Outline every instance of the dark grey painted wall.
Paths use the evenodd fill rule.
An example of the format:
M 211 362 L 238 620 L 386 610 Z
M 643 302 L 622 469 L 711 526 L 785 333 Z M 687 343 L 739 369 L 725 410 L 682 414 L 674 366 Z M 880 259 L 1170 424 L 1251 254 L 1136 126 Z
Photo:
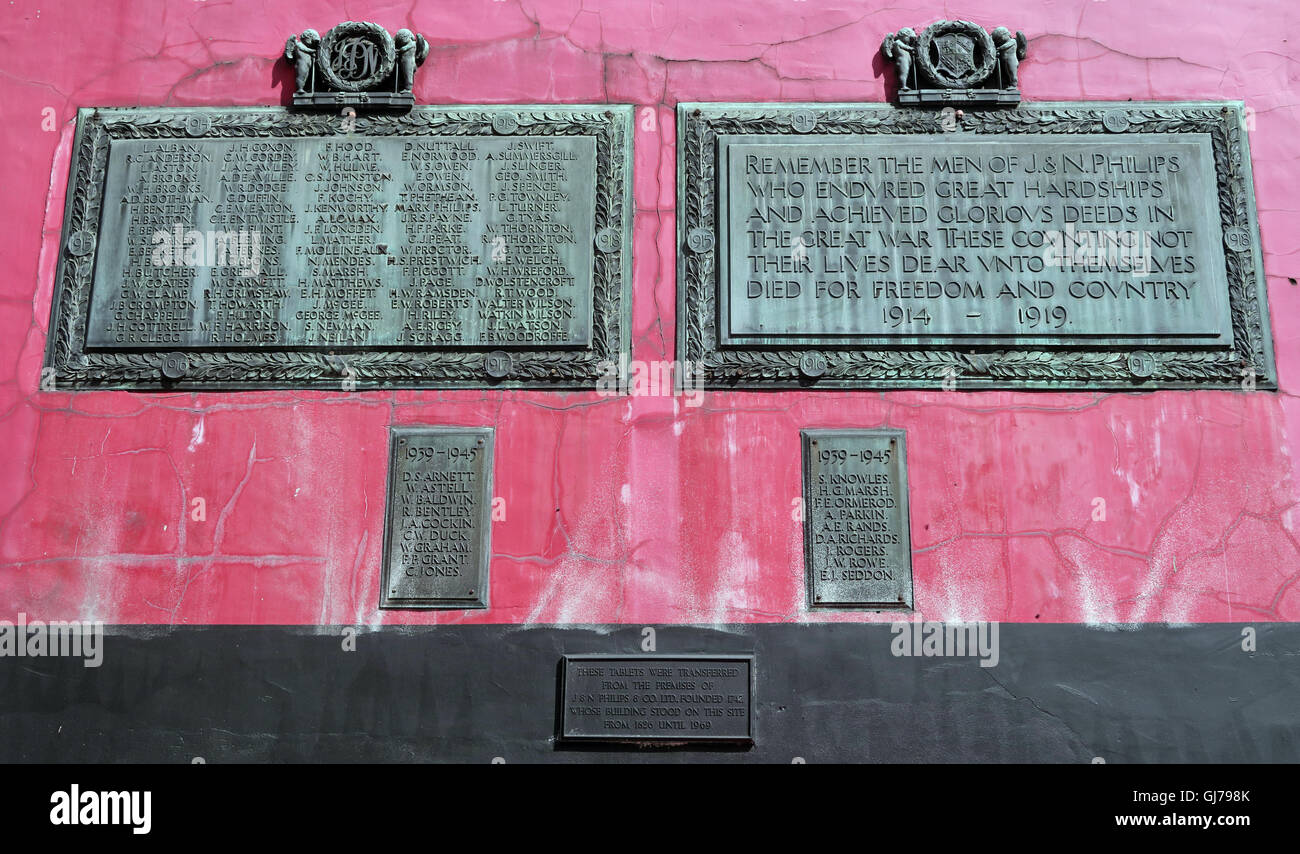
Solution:
M 981 669 L 976 658 L 894 657 L 888 624 L 763 624 L 719 627 L 657 627 L 657 652 L 752 652 L 756 655 L 755 746 L 747 750 L 556 749 L 556 669 L 562 653 L 641 653 L 641 627 L 459 626 L 358 631 L 354 653 L 342 650 L 342 627 L 109 627 L 102 667 L 86 669 L 79 658 L 0 658 L 0 760 L 9 761 L 329 761 L 454 761 L 479 762 L 631 761 L 902 762 L 1138 762 L 1251 762 L 1300 760 L 1300 624 L 1259 624 L 1255 653 L 1242 651 L 1240 624 L 1124 629 L 1067 625 L 1001 625 L 999 665 Z

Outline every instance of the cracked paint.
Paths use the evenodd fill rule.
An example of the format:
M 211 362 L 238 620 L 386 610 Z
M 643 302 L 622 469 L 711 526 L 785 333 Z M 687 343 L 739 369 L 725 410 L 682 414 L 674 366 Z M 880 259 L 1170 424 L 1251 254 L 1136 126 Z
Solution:
M 95 4 L 18 0 L 0 11 L 7 227 L 0 231 L 0 442 L 0 616 L 172 624 L 241 623 L 707 623 L 894 620 L 896 614 L 806 612 L 799 524 L 790 513 L 800 492 L 799 429 L 886 426 L 907 429 L 917 618 L 1102 623 L 1300 620 L 1300 489 L 1290 439 L 1300 420 L 1290 381 L 1300 361 L 1298 178 L 1295 13 L 1287 4 L 1258 0 L 1201 8 L 1192 17 L 1174 0 L 885 6 L 843 1 L 520 0 L 354 5 L 313 0 L 289 6 L 249 2 Z M 1026 99 L 1242 99 L 1253 112 L 1250 135 L 1281 392 L 1033 393 L 996 392 L 707 393 L 698 408 L 664 399 L 514 391 L 262 392 L 211 394 L 50 393 L 38 390 L 75 112 L 79 106 L 283 104 L 290 70 L 276 59 L 288 33 L 359 17 L 425 33 L 433 47 L 415 91 L 420 103 L 609 102 L 635 105 L 633 359 L 671 359 L 675 333 L 674 108 L 678 101 L 883 100 L 887 73 L 875 51 L 884 33 L 946 16 L 1023 29 L 1031 42 L 1021 81 Z M 390 424 L 482 425 L 496 427 L 496 496 L 505 500 L 506 518 L 493 524 L 491 610 L 443 613 L 377 610 L 388 434 Z M 204 499 L 206 519 L 192 518 L 193 499 Z M 50 44 L 78 46 L 51 61 Z

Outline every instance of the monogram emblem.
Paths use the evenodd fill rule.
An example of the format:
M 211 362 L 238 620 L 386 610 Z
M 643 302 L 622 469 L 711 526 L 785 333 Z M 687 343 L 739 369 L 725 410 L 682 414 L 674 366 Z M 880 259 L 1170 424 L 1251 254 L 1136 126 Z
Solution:
M 372 23 L 346 22 L 336 26 L 325 35 L 320 45 L 318 60 L 319 71 L 329 85 L 342 92 L 359 92 L 371 88 L 392 74 L 396 63 L 396 47 L 392 37 L 384 28 Z
M 349 21 L 338 24 L 322 37 L 315 29 L 308 29 L 286 40 L 284 56 L 294 67 L 294 105 L 336 109 L 342 106 L 377 108 L 408 108 L 413 105 L 416 69 L 427 59 L 431 46 L 426 38 L 404 27 L 392 34 L 376 23 Z M 341 129 L 350 133 L 356 126 L 345 121 Z
M 373 39 L 366 36 L 352 36 L 342 40 L 336 45 L 333 57 L 333 68 L 340 78 L 349 82 L 355 82 L 367 79 L 380 67 L 380 50 Z

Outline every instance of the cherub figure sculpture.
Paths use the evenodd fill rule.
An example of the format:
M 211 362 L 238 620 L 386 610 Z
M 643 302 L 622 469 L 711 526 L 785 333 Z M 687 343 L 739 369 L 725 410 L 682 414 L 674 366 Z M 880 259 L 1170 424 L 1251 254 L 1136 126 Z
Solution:
M 312 72 L 321 41 L 319 33 L 313 29 L 307 29 L 299 36 L 295 37 L 291 36 L 286 42 L 285 51 L 285 57 L 294 64 L 296 72 L 296 93 L 305 93 L 307 87 L 311 81 Z
M 886 36 L 882 45 L 882 52 L 884 56 L 894 62 L 897 72 L 900 89 L 912 89 L 912 73 L 913 61 L 918 42 L 918 37 L 914 29 L 905 26 L 896 33 L 891 33 Z
M 395 33 L 394 41 L 398 56 L 397 63 L 397 91 L 402 93 L 412 91 L 415 70 L 428 56 L 430 45 L 424 36 L 415 34 L 410 29 L 402 28 Z
M 996 27 L 991 34 L 999 58 L 1003 88 L 1013 89 L 1018 86 L 1018 63 L 1025 58 L 1027 51 L 1027 40 L 1022 32 L 1017 31 L 1014 38 L 1007 27 Z

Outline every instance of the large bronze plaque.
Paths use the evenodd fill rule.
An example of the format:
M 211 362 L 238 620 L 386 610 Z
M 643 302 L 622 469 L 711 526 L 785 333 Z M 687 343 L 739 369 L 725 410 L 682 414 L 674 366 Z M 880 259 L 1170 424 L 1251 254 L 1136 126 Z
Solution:
M 1276 385 L 1242 109 L 1239 104 L 1078 104 L 1033 104 L 968 113 L 844 104 L 762 105 L 684 104 L 679 107 L 679 354 L 700 363 L 709 386 L 1128 388 L 1196 386 L 1271 388 Z
M 805 551 L 808 603 L 811 608 L 912 608 L 912 574 L 905 431 L 889 429 L 865 430 L 828 429 L 802 431 Z
M 490 535 L 493 470 L 493 430 L 489 428 L 447 427 L 392 427 L 386 504 L 381 608 L 488 608 L 489 602 Z
M 563 657 L 561 681 L 561 739 L 575 741 L 661 742 L 713 742 L 752 743 L 754 735 L 752 727 L 753 657 L 740 655 L 619 656 L 601 655 L 572 655 Z
M 626 351 L 626 301 L 631 221 L 628 107 L 418 108 L 405 115 L 359 117 L 296 113 L 280 109 L 84 110 L 80 113 L 48 357 L 57 384 L 140 388 L 590 386 L 603 374 L 602 364 Z

